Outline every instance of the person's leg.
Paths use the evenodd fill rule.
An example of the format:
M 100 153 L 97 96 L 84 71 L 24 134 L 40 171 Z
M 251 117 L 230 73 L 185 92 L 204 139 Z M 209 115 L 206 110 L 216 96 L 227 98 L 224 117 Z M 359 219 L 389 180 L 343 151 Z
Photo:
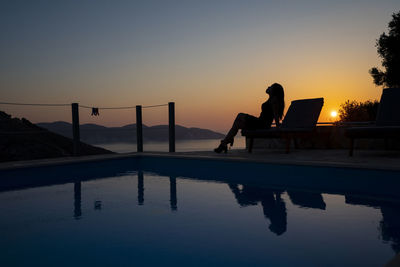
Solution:
M 226 145 L 229 143 L 233 144 L 234 137 L 235 137 L 239 130 L 239 129 L 243 129 L 246 125 L 246 118 L 250 115 L 243 113 L 239 113 L 234 121 L 234 122 L 231 128 L 224 139 L 223 139 L 221 143 L 225 145 Z
M 244 113 L 239 113 L 234 121 L 232 127 L 227 134 L 223 140 L 221 140 L 221 143 L 218 148 L 214 149 L 214 151 L 218 153 L 225 152 L 226 154 L 227 148 L 227 144 L 229 144 L 233 145 L 234 138 L 240 129 L 249 129 L 254 128 L 255 125 L 258 125 L 258 118 L 255 117 Z

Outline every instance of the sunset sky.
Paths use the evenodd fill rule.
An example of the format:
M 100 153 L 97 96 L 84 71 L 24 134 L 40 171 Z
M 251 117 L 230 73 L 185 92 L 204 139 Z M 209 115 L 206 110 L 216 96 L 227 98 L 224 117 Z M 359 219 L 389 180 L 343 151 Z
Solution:
M 368 71 L 371 67 L 380 65 L 375 45 L 376 39 L 386 30 L 392 14 L 400 9 L 399 0 L 278 1 L 166 1 L 63 1 L 1 1 L 0 6 L 0 102 L 52 103 L 77 103 L 97 107 L 151 105 L 176 102 L 176 123 L 189 127 L 200 127 L 225 132 L 239 111 L 259 116 L 261 104 L 267 99 L 265 88 L 273 82 L 280 82 L 285 89 L 287 108 L 294 99 L 324 97 L 326 102 L 319 121 L 331 121 L 330 113 L 348 99 L 357 100 L 379 99 L 382 88 L 374 85 Z M 25 117 L 33 122 L 71 120 L 70 107 L 16 107 L 0 105 L 0 109 L 18 117 Z M 90 110 L 80 109 L 81 123 L 94 123 L 111 126 L 123 125 L 135 122 L 135 110 L 100 110 L 100 117 L 90 117 Z M 167 107 L 143 110 L 143 121 L 146 125 L 167 124 Z

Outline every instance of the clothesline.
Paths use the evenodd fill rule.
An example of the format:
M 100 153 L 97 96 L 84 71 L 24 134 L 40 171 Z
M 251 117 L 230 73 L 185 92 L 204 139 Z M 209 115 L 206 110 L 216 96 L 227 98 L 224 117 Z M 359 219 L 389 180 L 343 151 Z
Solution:
M 135 106 L 127 106 L 125 107 L 96 107 L 100 110 L 101 109 L 133 109 L 137 107 Z M 168 104 L 162 104 L 158 105 L 144 106 L 141 107 L 144 108 L 148 108 L 157 107 L 168 106 Z M 84 108 L 92 109 L 94 107 L 82 105 L 79 105 L 79 107 Z
M 25 103 L 5 102 L 0 102 L 0 104 L 5 105 L 13 105 L 32 106 L 52 106 L 56 107 L 61 106 L 69 106 L 72 104 L 53 104 L 33 103 Z M 104 109 L 102 110 L 109 109 L 132 109 L 136 108 L 136 106 L 132 106 L 116 107 L 99 107 L 83 105 L 79 105 L 79 107 L 84 108 L 92 109 L 93 108 Z M 156 105 L 142 106 L 142 108 L 150 108 L 157 107 L 168 106 L 168 104 L 158 104 L 160 105 Z
M 70 106 L 70 104 L 51 104 L 35 103 L 22 103 L 6 102 L 0 102 L 0 104 L 7 105 L 16 105 L 33 106 Z

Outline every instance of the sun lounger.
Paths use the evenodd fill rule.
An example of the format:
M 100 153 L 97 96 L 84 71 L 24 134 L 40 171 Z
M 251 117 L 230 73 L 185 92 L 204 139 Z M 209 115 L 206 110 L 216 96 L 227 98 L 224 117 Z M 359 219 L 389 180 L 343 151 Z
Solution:
M 282 138 L 286 140 L 286 153 L 289 153 L 290 145 L 292 139 L 308 136 L 314 132 L 324 101 L 323 98 L 317 98 L 313 99 L 293 100 L 282 123 L 281 127 L 277 128 L 254 130 L 242 130 L 242 135 L 249 139 L 248 152 L 252 152 L 253 143 L 255 138 Z
M 352 156 L 353 155 L 354 145 L 355 139 L 362 138 L 400 138 L 400 107 L 399 109 L 400 101 L 400 88 L 389 88 L 383 90 L 379 106 L 375 125 L 372 126 L 356 127 L 347 128 L 345 133 L 348 138 L 350 138 L 350 146 L 349 155 Z

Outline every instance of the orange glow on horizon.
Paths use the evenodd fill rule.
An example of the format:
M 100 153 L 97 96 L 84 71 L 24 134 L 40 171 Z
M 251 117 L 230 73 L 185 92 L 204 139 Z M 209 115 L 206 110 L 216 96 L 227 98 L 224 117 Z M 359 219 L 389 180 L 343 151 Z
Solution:
M 382 89 L 373 85 L 368 69 L 379 64 L 373 45 L 363 53 L 327 54 L 318 47 L 310 48 L 304 46 L 303 51 L 291 50 L 284 52 L 285 57 L 280 57 L 278 53 L 269 52 L 264 55 L 261 61 L 259 53 L 250 51 L 247 55 L 230 58 L 225 55 L 220 56 L 218 63 L 210 67 L 211 59 L 203 58 L 199 61 L 181 58 L 176 64 L 177 70 L 169 68 L 169 62 L 158 62 L 159 67 L 138 69 L 135 65 L 124 65 L 122 70 L 115 70 L 110 74 L 91 76 L 92 83 L 87 83 L 84 93 L 80 84 L 58 83 L 52 80 L 37 84 L 31 83 L 29 87 L 49 93 L 45 102 L 65 103 L 74 102 L 91 106 L 127 106 L 163 104 L 173 101 L 176 103 L 176 123 L 188 127 L 206 128 L 224 133 L 230 128 L 235 117 L 240 112 L 258 116 L 261 111 L 261 104 L 269 98 L 264 91 L 270 84 L 277 82 L 283 85 L 285 92 L 285 113 L 292 100 L 300 99 L 324 97 L 324 105 L 319 120 L 321 122 L 328 122 L 332 120 L 330 112 L 348 100 L 361 101 L 379 99 Z M 10 107 L 0 106 L 1 110 L 9 111 L 14 117 L 25 117 L 33 122 L 54 121 L 71 121 L 70 108 L 49 110 L 40 108 Z M 89 110 L 82 109 L 80 113 L 80 123 L 93 123 L 109 126 L 119 126 L 135 123 L 135 110 L 100 110 L 100 117 L 92 117 Z M 143 123 L 147 125 L 168 124 L 168 107 L 143 110 Z M 23 102 L 43 103 L 42 94 L 25 94 Z M 18 102 L 19 96 L 13 93 L 8 96 L 10 101 Z M 137 73 L 137 78 L 131 78 L 131 73 Z M 78 100 L 71 96 L 79 96 Z M 53 88 L 59 89 L 53 93 Z
M 348 100 L 364 101 L 379 99 L 382 91 L 382 87 L 376 87 L 368 71 L 371 67 L 381 67 L 381 59 L 377 54 L 375 43 L 380 34 L 386 30 L 392 13 L 398 10 L 398 4 L 393 1 L 363 1 L 359 3 L 319 1 L 307 3 L 296 1 L 287 6 L 275 1 L 260 1 L 251 5 L 242 1 L 234 1 L 228 5 L 210 3 L 194 4 L 189 1 L 185 4 L 160 1 L 155 10 L 152 3 L 144 1 L 140 5 L 131 1 L 113 5 L 115 9 L 103 3 L 90 7 L 94 12 L 75 12 L 82 3 L 67 2 L 65 17 L 54 17 L 52 12 L 45 11 L 52 6 L 59 8 L 56 3 L 47 5 L 36 13 L 30 10 L 30 5 L 20 5 L 11 1 L 2 8 L 9 14 L 2 25 L 8 34 L 2 39 L 1 101 L 29 103 L 77 103 L 91 107 L 112 107 L 165 104 L 172 101 L 176 103 L 176 123 L 188 127 L 204 128 L 226 133 L 238 113 L 247 113 L 259 117 L 262 103 L 268 98 L 264 90 L 275 81 L 283 85 L 285 92 L 286 112 L 292 100 L 324 97 L 324 105 L 319 118 L 319 122 L 332 122 L 331 110 L 337 110 Z M 24 117 L 33 122 L 71 121 L 71 107 L 52 108 L 0 105 L 0 109 L 16 117 Z M 90 109 L 80 109 L 80 123 L 92 123 L 108 126 L 119 126 L 135 123 L 135 110 L 100 110 L 100 117 L 90 116 Z M 143 109 L 143 123 L 148 126 L 168 123 L 168 107 Z

